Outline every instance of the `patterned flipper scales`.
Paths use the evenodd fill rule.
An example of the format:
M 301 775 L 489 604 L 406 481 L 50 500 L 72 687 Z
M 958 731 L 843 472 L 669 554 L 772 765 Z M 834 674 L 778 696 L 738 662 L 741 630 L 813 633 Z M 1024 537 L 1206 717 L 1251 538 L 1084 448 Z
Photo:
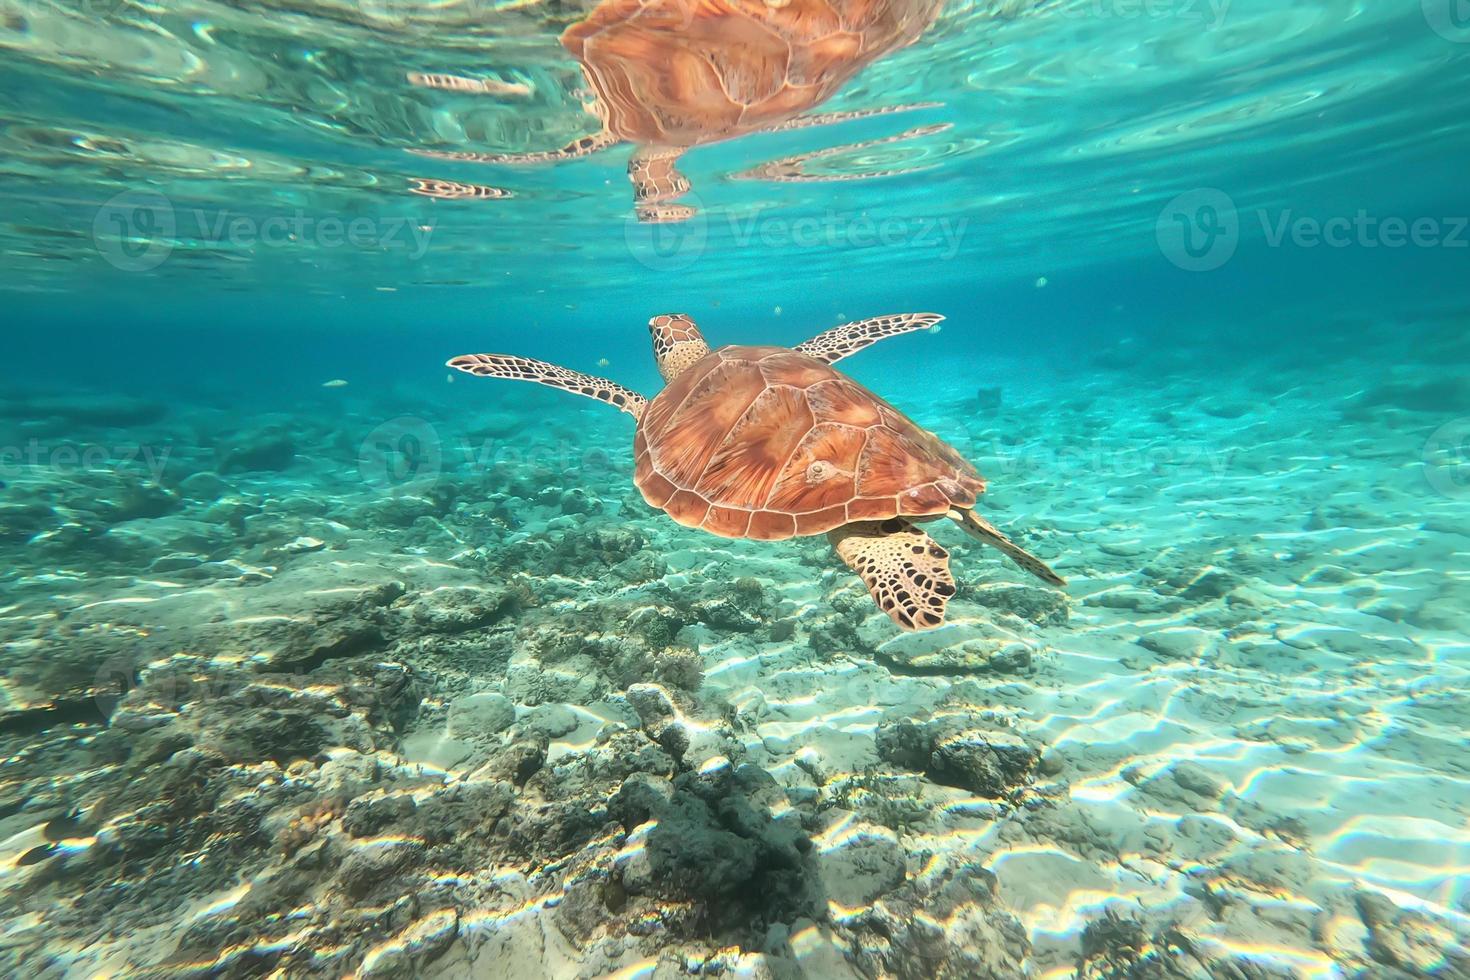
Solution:
M 630 414 L 636 419 L 640 418 L 648 400 L 644 396 L 611 380 L 580 373 L 542 361 L 511 355 L 489 354 L 467 354 L 448 360 L 447 366 L 476 376 L 531 381 L 602 401 Z
M 910 522 L 895 518 L 890 520 L 851 523 L 828 532 L 828 537 L 840 557 L 865 583 L 878 606 L 904 631 L 932 630 L 943 624 L 948 600 L 957 592 L 949 566 L 949 553 Z
M 827 363 L 834 363 L 882 339 L 913 331 L 928 329 L 945 319 L 942 315 L 930 313 L 906 313 L 881 316 L 840 325 L 818 335 L 794 348 L 798 352 Z

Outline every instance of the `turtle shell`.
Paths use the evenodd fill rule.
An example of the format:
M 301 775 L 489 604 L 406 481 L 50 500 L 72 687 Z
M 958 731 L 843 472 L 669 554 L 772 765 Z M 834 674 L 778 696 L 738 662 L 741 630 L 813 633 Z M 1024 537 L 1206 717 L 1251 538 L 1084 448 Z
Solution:
M 854 521 L 943 515 L 952 507 L 972 508 L 985 487 L 984 479 L 957 451 L 831 365 L 782 347 L 727 346 L 711 353 L 675 378 L 643 411 L 635 439 L 635 482 L 649 504 L 666 511 L 676 522 L 724 537 L 775 540 L 821 533 Z
M 684 147 L 740 135 L 785 121 L 831 97 L 843 84 L 868 63 L 917 39 L 936 17 L 942 0 L 790 0 L 780 4 L 757 0 L 604 0 L 584 19 L 565 30 L 561 43 L 582 65 L 612 134 L 634 143 Z

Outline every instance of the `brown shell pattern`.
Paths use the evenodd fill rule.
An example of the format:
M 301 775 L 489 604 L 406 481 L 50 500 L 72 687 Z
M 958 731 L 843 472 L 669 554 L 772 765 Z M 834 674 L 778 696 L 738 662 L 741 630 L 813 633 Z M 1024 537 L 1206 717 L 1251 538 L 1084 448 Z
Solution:
M 778 5 L 759 0 L 605 0 L 584 20 L 571 26 L 562 36 L 562 45 L 582 63 L 590 85 L 602 100 L 609 130 L 622 139 L 645 144 L 687 146 L 740 135 L 786 120 L 828 99 L 867 63 L 915 40 L 935 19 L 940 0 L 789 0 Z
M 958 452 L 835 368 L 785 347 L 729 347 L 711 353 L 672 381 L 644 410 L 635 439 L 635 482 L 650 505 L 666 510 L 676 522 L 725 537 L 770 540 L 822 533 L 853 521 L 942 515 L 953 506 L 972 507 L 986 486 L 982 476 Z

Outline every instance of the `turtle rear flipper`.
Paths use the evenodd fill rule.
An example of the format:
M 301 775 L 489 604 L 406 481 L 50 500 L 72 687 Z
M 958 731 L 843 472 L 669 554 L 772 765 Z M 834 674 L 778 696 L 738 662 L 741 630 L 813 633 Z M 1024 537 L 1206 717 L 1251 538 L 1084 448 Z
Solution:
M 602 401 L 630 414 L 636 419 L 640 418 L 648 400 L 644 396 L 622 385 L 607 379 L 580 373 L 546 362 L 520 356 L 482 353 L 457 356 L 446 362 L 447 366 L 476 376 L 531 381 Z
M 957 590 L 949 566 L 949 553 L 909 521 L 894 518 L 886 521 L 856 522 L 828 531 L 828 538 L 844 562 L 862 578 L 878 606 L 902 629 L 909 631 L 933 629 L 943 624 L 947 603 Z
M 967 509 L 955 508 L 947 515 L 972 537 L 1003 552 L 1022 568 L 1038 578 L 1052 585 L 1060 587 L 1065 586 L 1066 581 L 1041 560 L 1018 545 L 992 524 Z

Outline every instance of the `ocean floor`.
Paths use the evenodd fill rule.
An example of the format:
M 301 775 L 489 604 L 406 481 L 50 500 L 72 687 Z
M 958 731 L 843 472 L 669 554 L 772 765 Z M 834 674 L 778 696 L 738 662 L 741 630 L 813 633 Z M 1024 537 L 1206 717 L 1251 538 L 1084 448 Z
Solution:
M 926 364 L 926 384 L 852 371 L 975 459 L 993 485 L 981 508 L 1069 579 L 1065 592 L 1040 586 L 1000 556 L 939 528 L 961 586 L 943 630 L 901 636 L 820 538 L 777 544 L 727 541 L 683 529 L 645 507 L 631 483 L 631 422 L 601 405 L 526 386 L 483 382 L 483 408 L 468 414 L 411 394 L 325 388 L 268 414 L 60 391 L 0 395 L 0 710 L 0 971 L 8 975 L 594 977 L 1470 977 L 1470 464 L 1443 432 L 1470 417 L 1469 346 L 1463 316 L 1335 348 L 1324 370 L 1325 324 L 1299 346 L 1151 344 L 1145 336 L 1031 362 Z

